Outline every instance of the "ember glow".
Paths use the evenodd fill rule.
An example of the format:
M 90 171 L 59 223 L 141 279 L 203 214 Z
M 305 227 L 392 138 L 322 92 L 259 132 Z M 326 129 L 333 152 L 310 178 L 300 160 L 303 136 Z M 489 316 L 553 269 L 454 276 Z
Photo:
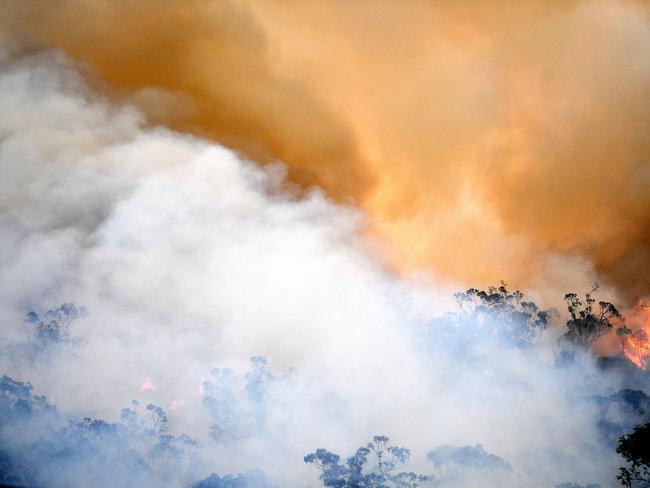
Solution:
M 152 379 L 146 378 L 142 383 L 139 388 L 140 393 L 141 392 L 150 391 L 154 391 L 157 389 L 151 380 Z
M 623 349 L 625 356 L 639 368 L 646 369 L 649 361 L 650 361 L 650 340 L 645 330 L 640 330 L 632 333 L 630 336 L 626 338 L 623 345 Z
M 641 300 L 635 307 L 633 312 L 632 321 L 638 329 L 625 337 L 622 346 L 623 351 L 626 357 L 637 366 L 645 370 L 650 363 L 650 338 L 649 334 L 650 328 L 650 306 Z

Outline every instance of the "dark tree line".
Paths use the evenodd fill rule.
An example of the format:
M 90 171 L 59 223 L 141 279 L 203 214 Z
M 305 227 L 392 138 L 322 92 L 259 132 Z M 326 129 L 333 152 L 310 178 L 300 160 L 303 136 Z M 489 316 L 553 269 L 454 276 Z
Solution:
M 532 301 L 525 300 L 523 292 L 519 290 L 510 291 L 503 281 L 500 286 L 491 286 L 484 290 L 473 288 L 454 294 L 459 307 L 459 312 L 447 314 L 433 321 L 432 328 L 438 333 L 453 333 L 459 331 L 469 337 L 494 337 L 519 347 L 531 347 L 549 327 L 551 319 L 559 313 L 552 309 L 542 309 Z M 633 332 L 625 326 L 625 318 L 613 303 L 605 301 L 596 301 L 595 294 L 598 289 L 597 284 L 582 298 L 575 293 L 567 293 L 564 297 L 569 317 L 566 323 L 566 329 L 558 341 L 560 348 L 560 358 L 564 360 L 571 359 L 575 351 L 587 351 L 598 340 L 615 329 L 618 336 L 624 341 Z
M 650 487 L 650 422 L 646 423 L 647 424 L 636 426 L 632 433 L 623 436 L 619 439 L 618 446 L 616 450 L 626 461 L 626 465 L 620 468 L 620 472 L 617 477 L 623 486 L 633 488 L 646 488 Z
M 461 482 L 463 478 L 469 475 L 488 476 L 495 473 L 508 473 L 512 471 L 511 465 L 498 456 L 485 451 L 481 445 L 471 446 L 463 446 L 441 445 L 428 452 L 426 458 L 433 466 L 433 473 L 424 475 L 401 470 L 410 458 L 410 449 L 391 445 L 388 436 L 374 436 L 371 442 L 357 450 L 343 465 L 340 456 L 322 448 L 304 457 L 304 461 L 315 466 L 321 472 L 319 477 L 324 487 L 343 488 L 414 488 L 421 485 L 432 486 L 442 483 L 446 486 L 452 486 Z
M 460 316 L 463 321 L 471 321 L 489 328 L 494 333 L 502 336 L 519 346 L 530 346 L 537 340 L 548 326 L 552 312 L 551 310 L 541 310 L 534 302 L 524 300 L 524 295 L 520 290 L 508 291 L 506 283 L 502 282 L 500 286 L 490 286 L 486 291 L 473 288 L 454 294 L 461 311 Z
M 320 472 L 320 479 L 325 487 L 340 488 L 381 488 L 392 486 L 403 488 L 416 488 L 420 482 L 424 481 L 428 478 L 411 472 L 396 471 L 410 459 L 410 449 L 389 445 L 389 438 L 385 436 L 374 436 L 371 442 L 365 446 L 358 448 L 355 454 L 346 460 L 345 464 L 340 464 L 340 456 L 322 448 L 304 457 L 304 461 L 317 467 Z M 367 470 L 370 455 L 374 458 L 374 469 Z

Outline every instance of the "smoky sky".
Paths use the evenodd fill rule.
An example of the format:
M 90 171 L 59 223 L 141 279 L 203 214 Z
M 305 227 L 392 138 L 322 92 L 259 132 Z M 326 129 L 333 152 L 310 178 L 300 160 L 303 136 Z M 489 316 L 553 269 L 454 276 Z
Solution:
M 514 284 L 564 292 L 567 285 L 584 287 L 596 280 L 612 286 L 627 306 L 647 293 L 650 251 L 649 214 L 650 22 L 647 2 L 595 0 L 551 2 L 389 1 L 240 2 L 199 0 L 156 2 L 58 0 L 50 2 L 8 0 L 1 7 L 4 43 L 54 46 L 87 65 L 89 75 L 109 96 L 129 98 L 147 113 L 149 121 L 213 139 L 261 163 L 278 160 L 287 164 L 289 180 L 305 188 L 317 186 L 339 202 L 356 204 L 370 215 L 369 231 L 385 241 L 386 261 L 405 271 L 428 267 L 447 277 L 483 284 L 504 279 Z M 580 277 L 571 282 L 558 278 L 557 261 Z
M 279 163 L 261 167 L 236 152 L 205 139 L 150 124 L 142 110 L 130 103 L 119 103 L 88 85 L 82 65 L 58 51 L 42 50 L 35 54 L 2 54 L 0 60 L 0 265 L 1 372 L 30 383 L 61 411 L 115 422 L 132 400 L 160 404 L 168 411 L 171 432 L 188 434 L 200 442 L 193 480 L 211 474 L 263 469 L 277 486 L 316 486 L 318 472 L 301 461 L 305 454 L 323 446 L 347 456 L 374 434 L 383 434 L 414 451 L 408 468 L 427 474 L 426 451 L 443 444 L 481 446 L 508 462 L 513 470 L 492 475 L 479 472 L 443 486 L 498 486 L 554 486 L 561 482 L 609 483 L 616 474 L 617 458 L 602 441 L 590 397 L 615 392 L 621 385 L 600 375 L 590 358 L 581 359 L 564 368 L 553 366 L 557 332 L 550 330 L 534 348 L 523 349 L 461 331 L 441 338 L 431 328 L 431 320 L 452 309 L 452 293 L 463 285 L 397 276 L 374 257 L 375 246 L 365 233 L 367 216 L 353 206 L 338 204 L 321 191 L 299 192 L 286 182 L 286 168 Z M 208 433 L 213 420 L 205 407 L 206 381 L 219 385 L 214 368 L 231 368 L 234 385 L 246 375 L 251 356 L 264 356 L 277 380 L 268 386 L 257 428 L 231 444 L 216 443 Z M 40 314 L 72 300 L 87 311 L 71 325 L 71 344 L 36 361 L 26 362 L 15 354 L 31 335 L 24 317 L 30 309 Z M 71 466 L 63 457 L 60 468 L 42 476 L 44 486 L 86 486 L 92 471 L 83 451 Z M 49 438 L 37 422 L 26 435 L 3 431 L 3 447 L 24 456 L 29 438 Z M 153 470 L 151 486 L 187 486 L 191 480 L 160 467 Z M 245 424 L 252 408 L 245 403 L 231 415 Z M 120 467 L 120 477 L 138 479 L 126 464 Z M 98 486 L 113 486 L 105 473 L 94 479 Z M 34 468 L 53 462 L 35 455 Z
M 453 308 L 453 291 L 507 280 L 544 306 L 558 305 L 565 291 L 583 292 L 600 281 L 600 294 L 627 308 L 648 294 L 650 262 L 650 7 L 643 1 L 583 0 L 550 2 L 392 1 L 122 0 L 4 0 L 0 7 L 0 318 L 4 325 L 0 345 L 5 352 L 26 340 L 25 312 L 46 310 L 72 300 L 88 310 L 74 325 L 75 348 L 42 364 L 23 364 L 2 353 L 2 371 L 29 382 L 63 411 L 117 420 L 120 409 L 136 398 L 166 406 L 174 432 L 187 432 L 200 441 L 201 475 L 261 468 L 280 486 L 306 486 L 317 478 L 301 457 L 319 446 L 349 454 L 373 434 L 384 434 L 414 450 L 412 469 L 426 473 L 425 451 L 441 444 L 483 445 L 514 468 L 501 479 L 480 481 L 493 486 L 548 486 L 567 481 L 608 484 L 618 461 L 602 444 L 588 397 L 618 389 L 585 359 L 564 370 L 553 367 L 558 329 L 550 330 L 532 352 L 476 340 L 461 333 L 445 345 L 431 340 L 429 320 Z M 202 386 L 214 368 L 230 367 L 243 378 L 251 356 L 264 356 L 280 381 L 270 387 L 260 431 L 226 447 L 209 439 Z

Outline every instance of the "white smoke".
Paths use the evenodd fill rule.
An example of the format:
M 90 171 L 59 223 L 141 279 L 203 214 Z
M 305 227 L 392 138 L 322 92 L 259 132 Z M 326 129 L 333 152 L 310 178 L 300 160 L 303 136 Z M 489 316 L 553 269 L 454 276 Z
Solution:
M 3 54 L 0 77 L 0 313 L 5 344 L 15 343 L 27 334 L 23 319 L 28 310 L 43 311 L 70 300 L 85 307 L 89 314 L 74 323 L 73 334 L 83 340 L 77 349 L 42 366 L 18 365 L 3 357 L 3 372 L 31 383 L 63 410 L 115 420 L 133 398 L 175 407 L 169 413 L 171 429 L 200 439 L 203 462 L 197 474 L 236 472 L 261 467 L 279 486 L 317 486 L 317 472 L 302 462 L 302 456 L 322 446 L 345 455 L 379 433 L 413 450 L 412 469 L 426 473 L 429 469 L 423 453 L 439 444 L 478 444 L 506 459 L 514 470 L 500 486 L 547 486 L 566 481 L 611 483 L 617 463 L 600 444 L 594 422 L 579 399 L 592 393 L 589 364 L 560 372 L 532 352 L 513 349 L 494 350 L 487 345 L 464 357 L 426 341 L 426 319 L 450 306 L 450 288 L 429 287 L 392 276 L 372 258 L 371 245 L 362 236 L 363 216 L 355 210 L 334 204 L 318 191 L 301 197 L 287 186 L 281 164 L 262 168 L 215 144 L 160 128 L 148 128 L 138 110 L 110 102 L 88 89 L 70 61 L 55 52 L 46 52 L 18 59 Z M 200 386 L 215 365 L 245 372 L 250 356 L 266 356 L 272 371 L 298 370 L 270 391 L 263 431 L 228 446 L 218 446 L 207 434 L 211 420 L 202 404 Z

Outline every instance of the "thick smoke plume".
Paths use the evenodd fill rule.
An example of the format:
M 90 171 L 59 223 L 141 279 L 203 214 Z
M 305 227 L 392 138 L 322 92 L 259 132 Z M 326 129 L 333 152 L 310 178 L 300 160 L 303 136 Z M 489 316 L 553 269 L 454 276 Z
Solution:
M 79 0 L 5 0 L 0 8 L 0 20 L 7 43 L 18 36 L 57 47 L 85 62 L 106 82 L 114 95 L 129 96 L 155 120 L 181 130 L 210 137 L 259 161 L 281 160 L 287 163 L 290 180 L 303 185 L 318 185 L 340 202 L 354 201 L 371 214 L 374 231 L 393 242 L 392 259 L 403 269 L 425 265 L 445 275 L 483 284 L 501 279 L 538 288 L 544 295 L 587 286 L 598 279 L 614 287 L 630 304 L 648 292 L 650 263 L 649 139 L 650 119 L 650 21 L 647 1 L 586 0 L 511 2 L 436 1 L 334 1 L 282 2 L 185 0 L 160 2 L 117 0 L 90 2 Z
M 477 472 L 443 486 L 500 486 L 536 487 L 568 482 L 611 484 L 618 461 L 601 438 L 592 400 L 595 394 L 609 395 L 618 385 L 604 381 L 588 360 L 577 360 L 564 368 L 553 365 L 553 334 L 531 349 L 462 332 L 439 334 L 430 321 L 450 307 L 450 290 L 396 277 L 371 257 L 376 247 L 363 236 L 364 218 L 356 209 L 336 204 L 318 191 L 303 194 L 286 184 L 282 165 L 259 166 L 212 142 L 147 124 L 137 107 L 112 102 L 87 86 L 73 61 L 52 50 L 18 57 L 3 53 L 0 69 L 0 319 L 3 323 L 1 369 L 18 381 L 28 381 L 49 400 L 31 399 L 32 391 L 4 377 L 0 385 L 24 415 L 12 423 L 3 410 L 1 455 L 31 467 L 36 486 L 109 486 L 117 480 L 131 480 L 134 486 L 184 486 L 213 472 L 236 473 L 260 468 L 277 487 L 316 485 L 316 473 L 301 461 L 304 455 L 322 445 L 345 455 L 379 432 L 412 449 L 410 468 L 426 474 L 438 460 L 454 450 L 447 445 L 474 446 L 463 451 L 486 459 L 499 469 L 494 474 Z M 121 457 L 126 439 L 148 438 L 139 421 L 145 414 L 155 429 L 172 432 L 160 450 L 182 443 L 195 446 L 196 460 L 179 465 L 152 462 L 150 471 Z M 75 454 L 53 458 L 46 449 L 56 449 L 61 440 L 51 436 L 73 418 L 98 417 L 117 423 L 121 413 L 122 430 L 89 421 L 76 421 L 62 431 L 71 440 L 77 432 L 108 431 L 99 446 L 75 452 L 75 444 L 62 444 L 61 451 Z M 109 477 L 101 460 L 117 460 L 121 469 Z M 38 421 L 25 420 L 26 405 L 39 414 Z M 216 64 L 215 72 L 229 69 Z

